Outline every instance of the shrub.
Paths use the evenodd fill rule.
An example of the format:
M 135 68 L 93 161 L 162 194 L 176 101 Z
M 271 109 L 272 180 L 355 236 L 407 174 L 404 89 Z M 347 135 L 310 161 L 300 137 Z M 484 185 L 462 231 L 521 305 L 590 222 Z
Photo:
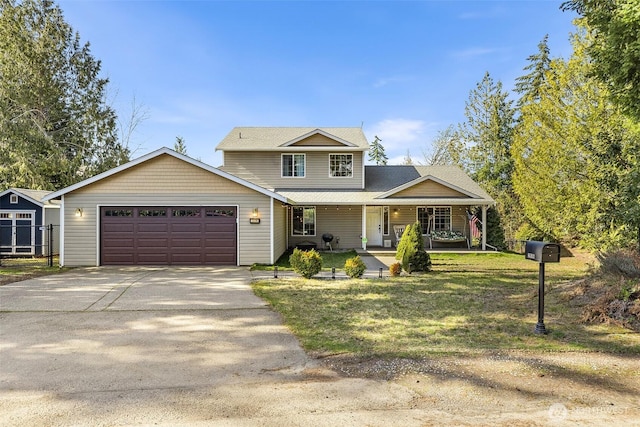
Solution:
M 360 256 L 356 256 L 346 260 L 344 268 L 347 275 L 352 278 L 360 278 L 365 273 L 366 267 Z
M 402 268 L 401 264 L 398 262 L 395 263 L 390 265 L 389 270 L 389 271 L 392 276 L 397 276 L 401 274 Z
M 429 254 L 427 254 L 424 248 L 424 243 L 420 224 L 417 222 L 407 226 L 403 234 L 396 253 L 396 257 L 401 263 L 404 270 L 409 272 L 418 271 L 422 271 L 426 272 L 431 270 L 431 260 Z M 408 267 L 411 263 L 411 268 Z
M 293 252 L 289 259 L 290 264 L 295 272 L 308 279 L 320 272 L 322 265 L 322 259 L 319 253 L 315 250 L 304 251 L 296 248 Z

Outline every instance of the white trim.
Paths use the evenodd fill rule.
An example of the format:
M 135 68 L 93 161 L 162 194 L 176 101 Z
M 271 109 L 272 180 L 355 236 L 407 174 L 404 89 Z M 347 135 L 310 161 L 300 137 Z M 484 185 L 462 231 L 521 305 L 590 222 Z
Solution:
M 64 267 L 65 241 L 65 211 L 64 207 L 65 201 L 65 196 L 63 195 L 61 199 L 60 208 L 60 220 L 59 251 L 60 249 L 59 258 L 59 263 L 60 267 Z
M 473 199 L 481 199 L 481 197 L 476 194 L 436 177 L 429 175 L 425 175 L 427 176 L 420 177 L 416 179 L 399 186 L 391 190 L 377 196 L 376 199 L 382 198 L 386 198 L 403 190 L 407 189 L 416 185 L 424 182 L 428 180 L 435 182 L 455 191 L 459 192 Z M 466 201 L 467 203 L 470 201 Z
M 363 250 L 366 250 L 366 245 L 365 240 L 367 236 L 366 232 L 367 226 L 366 216 L 367 210 L 367 205 L 365 204 L 366 205 L 362 205 L 362 210 L 361 215 L 362 213 L 361 224 L 362 229 L 361 232 L 361 246 Z
M 44 203 L 41 201 L 32 198 L 21 191 L 20 192 L 21 189 L 14 188 L 10 188 L 0 193 L 0 197 L 2 197 L 9 193 L 12 193 L 18 195 L 18 196 L 23 198 L 41 207 L 45 207 Z
M 306 178 L 307 167 L 306 166 L 306 153 L 281 153 L 281 161 L 280 166 L 281 178 L 286 179 L 301 179 Z M 303 175 L 301 176 L 292 175 L 290 176 L 284 175 L 283 164 L 283 157 L 286 156 L 292 156 L 292 162 L 293 162 L 292 166 L 293 168 L 292 173 L 295 174 L 296 165 L 295 160 L 295 156 L 303 156 Z
M 362 154 L 362 185 L 361 189 L 363 189 L 364 191 L 366 182 L 365 180 L 366 176 L 366 170 L 365 165 L 366 159 L 366 155 L 368 151 L 363 151 Z
M 297 143 L 314 135 L 319 134 L 342 144 L 348 147 L 358 147 L 357 145 L 348 141 L 338 137 L 320 129 L 316 129 L 293 139 L 278 146 L 281 147 L 289 147 Z M 326 150 L 326 146 L 324 146 Z
M 274 236 L 274 205 L 273 198 L 270 198 L 270 264 L 274 264 L 275 263 L 274 258 L 275 249 L 274 247 L 275 243 Z
M 328 165 L 329 163 L 328 172 L 328 177 L 331 179 L 352 179 L 354 176 L 354 157 L 353 153 L 328 153 Z M 338 176 L 332 175 L 332 163 L 331 156 L 351 156 L 351 175 L 347 176 Z
M 224 178 L 251 189 L 262 194 L 276 199 L 287 204 L 287 199 L 279 194 L 271 191 L 238 177 L 174 151 L 166 147 L 163 147 L 136 159 L 70 186 L 58 191 L 49 194 L 41 200 L 48 201 L 59 197 L 128 169 L 154 158 L 166 154 Z
M 100 228 L 101 222 L 101 207 L 104 205 L 97 204 L 96 207 L 95 218 L 96 216 L 96 266 L 100 266 L 101 254 L 101 226 Z

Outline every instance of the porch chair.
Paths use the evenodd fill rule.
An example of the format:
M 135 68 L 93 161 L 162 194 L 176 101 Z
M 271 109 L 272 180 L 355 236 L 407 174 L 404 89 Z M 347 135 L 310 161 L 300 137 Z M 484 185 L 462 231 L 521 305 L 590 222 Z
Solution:
M 396 240 L 395 241 L 395 247 L 397 248 L 399 242 L 403 234 L 406 227 L 406 225 L 394 225 L 393 228 L 395 235 Z

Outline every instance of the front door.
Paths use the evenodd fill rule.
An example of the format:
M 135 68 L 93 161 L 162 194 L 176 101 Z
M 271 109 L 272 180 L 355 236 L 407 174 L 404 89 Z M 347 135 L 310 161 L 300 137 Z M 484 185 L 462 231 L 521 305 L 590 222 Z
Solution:
M 367 246 L 382 246 L 382 222 L 381 207 L 367 207 L 366 220 L 366 228 Z

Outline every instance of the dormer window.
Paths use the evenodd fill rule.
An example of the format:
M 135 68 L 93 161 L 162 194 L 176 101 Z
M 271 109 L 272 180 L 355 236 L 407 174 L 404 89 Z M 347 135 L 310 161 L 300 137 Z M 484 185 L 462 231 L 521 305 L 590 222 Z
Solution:
M 330 177 L 353 177 L 353 154 L 330 154 L 329 159 Z
M 305 177 L 305 154 L 282 154 L 282 177 Z

